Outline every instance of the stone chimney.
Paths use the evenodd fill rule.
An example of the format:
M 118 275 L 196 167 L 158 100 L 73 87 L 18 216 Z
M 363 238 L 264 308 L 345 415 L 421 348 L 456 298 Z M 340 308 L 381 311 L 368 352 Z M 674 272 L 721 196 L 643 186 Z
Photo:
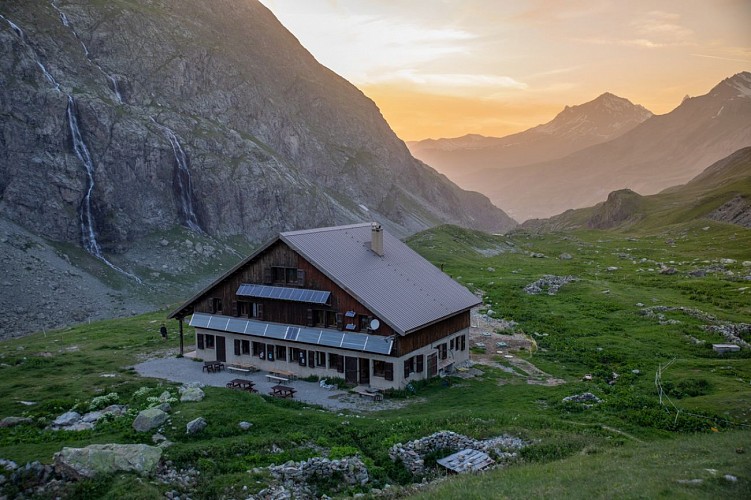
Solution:
M 378 255 L 383 257 L 384 253 L 383 232 L 382 226 L 379 223 L 373 222 L 371 226 L 371 250 Z

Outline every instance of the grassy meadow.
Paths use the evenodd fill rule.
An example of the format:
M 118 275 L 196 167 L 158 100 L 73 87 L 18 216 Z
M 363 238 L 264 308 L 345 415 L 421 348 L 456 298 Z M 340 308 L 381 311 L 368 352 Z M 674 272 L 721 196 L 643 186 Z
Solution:
M 751 323 L 751 282 L 741 279 L 751 273 L 741 262 L 751 259 L 751 230 L 705 221 L 640 233 L 585 231 L 541 235 L 521 232 L 498 237 L 447 226 L 416 234 L 407 243 L 469 288 L 482 291 L 493 316 L 517 322 L 516 330 L 536 341 L 537 350 L 517 354 L 566 384 L 554 386 L 532 385 L 498 368 L 482 367 L 481 377 L 418 384 L 415 395 L 393 394 L 413 400 L 401 410 L 358 415 L 325 411 L 294 401 L 284 401 L 217 388 L 206 388 L 207 398 L 197 403 L 174 403 L 171 421 L 163 433 L 175 444 L 164 452 L 178 467 L 194 467 L 201 472 L 192 498 L 244 497 L 262 489 L 269 478 L 253 468 L 327 454 L 333 458 L 358 454 L 368 466 L 371 480 L 368 488 L 354 487 L 337 491 L 322 481 L 318 493 L 349 495 L 391 485 L 392 496 L 418 495 L 426 498 L 615 497 L 750 498 L 751 486 L 751 354 L 747 352 L 718 356 L 710 347 L 724 339 L 702 327 L 710 322 Z M 34 423 L 0 429 L 0 457 L 24 463 L 33 459 L 48 463 L 61 447 L 111 442 L 151 444 L 151 433 L 138 434 L 130 427 L 136 412 L 164 390 L 178 393 L 173 383 L 141 378 L 130 367 L 142 359 L 178 347 L 173 324 L 169 342 L 161 341 L 157 330 L 167 311 L 129 318 L 92 323 L 0 343 L 0 416 L 30 416 Z M 509 433 L 531 442 L 511 466 L 477 475 L 450 478 L 418 489 L 406 469 L 388 458 L 388 447 L 446 429 L 481 439 Z M 89 408 L 92 398 L 112 393 L 132 408 L 128 416 L 101 423 L 91 432 L 53 432 L 44 427 L 64 410 Z M 153 498 L 172 488 L 153 481 L 126 475 L 81 482 L 70 487 L 70 497 Z M 577 277 L 554 295 L 527 295 L 522 288 L 546 274 Z M 562 401 L 564 397 L 590 391 L 603 401 L 589 408 Z M 198 436 L 185 435 L 185 424 L 202 415 L 210 425 Z M 655 306 L 682 307 L 711 315 L 715 320 L 678 310 L 642 312 Z M 688 276 L 688 271 L 719 266 L 719 259 L 735 259 L 703 277 Z M 664 402 L 661 406 L 654 379 L 661 366 Z M 254 424 L 248 433 L 237 428 L 241 419 Z M 675 274 L 660 274 L 660 263 L 676 269 Z M 186 346 L 192 343 L 192 332 L 187 328 Z

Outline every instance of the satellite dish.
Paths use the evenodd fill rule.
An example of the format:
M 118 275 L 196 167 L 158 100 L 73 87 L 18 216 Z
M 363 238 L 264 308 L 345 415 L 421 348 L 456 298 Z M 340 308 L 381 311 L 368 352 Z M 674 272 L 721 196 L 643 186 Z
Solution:
M 370 329 L 373 330 L 377 330 L 380 326 L 380 321 L 377 319 L 372 319 L 370 322 Z

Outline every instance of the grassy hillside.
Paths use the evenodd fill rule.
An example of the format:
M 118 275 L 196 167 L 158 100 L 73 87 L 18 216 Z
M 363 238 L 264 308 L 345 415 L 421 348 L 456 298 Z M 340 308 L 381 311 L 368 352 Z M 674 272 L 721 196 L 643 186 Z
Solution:
M 283 401 L 216 388 L 206 388 L 207 398 L 198 403 L 173 403 L 172 422 L 164 434 L 175 444 L 164 452 L 178 467 L 196 467 L 201 473 L 192 497 L 246 496 L 262 489 L 270 477 L 253 468 L 326 454 L 333 457 L 359 454 L 368 466 L 371 481 L 367 487 L 351 486 L 335 492 L 336 485 L 322 482 L 318 493 L 349 495 L 391 485 L 396 496 L 418 493 L 433 498 L 473 498 L 533 496 L 564 497 L 660 496 L 748 498 L 751 493 L 751 365 L 749 351 L 719 357 L 710 346 L 723 338 L 703 328 L 706 324 L 751 322 L 751 284 L 743 278 L 751 272 L 741 261 L 751 260 L 751 231 L 724 224 L 703 221 L 658 231 L 624 235 L 600 231 L 582 231 L 565 234 L 493 236 L 446 226 L 415 235 L 408 243 L 465 285 L 484 292 L 486 305 L 494 316 L 516 321 L 515 330 L 537 341 L 537 351 L 514 353 L 567 383 L 555 386 L 535 385 L 498 368 L 479 366 L 482 376 L 418 385 L 415 394 L 393 394 L 410 402 L 404 409 L 360 415 L 324 411 L 296 401 Z M 175 384 L 140 378 L 129 366 L 148 357 L 175 352 L 176 338 L 163 343 L 157 332 L 165 311 L 143 316 L 88 324 L 0 343 L 0 416 L 30 416 L 34 423 L 0 429 L 0 456 L 23 463 L 34 459 L 49 463 L 60 447 L 109 442 L 151 442 L 151 433 L 137 434 L 130 427 L 136 411 L 164 390 L 176 393 Z M 507 433 L 531 442 L 514 465 L 485 474 L 442 481 L 427 491 L 412 489 L 410 473 L 387 457 L 390 446 L 448 429 L 479 439 Z M 55 416 L 72 408 L 86 409 L 94 397 L 112 393 L 132 408 L 128 416 L 100 424 L 93 431 L 57 432 L 44 429 Z M 68 496 L 154 498 L 171 488 L 125 475 L 78 483 L 67 492 Z M 522 289 L 545 274 L 572 275 L 579 279 L 562 287 L 556 295 L 529 295 Z M 564 397 L 590 391 L 603 401 L 589 408 L 561 401 Z M 185 435 L 185 423 L 201 415 L 211 423 L 198 437 Z M 670 363 L 662 372 L 663 406 L 655 388 L 655 372 Z M 684 307 L 714 316 L 715 320 L 684 310 L 652 310 L 653 306 Z M 250 433 L 238 429 L 240 419 L 254 423 Z M 660 274 L 660 263 L 676 268 L 675 274 Z M 688 276 L 689 270 L 710 269 L 703 277 Z M 701 484 L 681 483 L 684 479 L 702 479 Z M 724 479 L 725 473 L 737 477 L 735 483 Z
M 629 231 L 654 231 L 666 226 L 688 222 L 704 218 L 734 198 L 739 197 L 749 203 L 751 199 L 751 147 L 742 149 L 711 166 L 687 184 L 670 188 L 658 194 L 643 197 L 631 193 L 633 199 L 627 208 L 630 213 L 620 213 L 621 219 L 613 220 L 609 227 Z M 590 227 L 594 226 L 603 227 L 599 224 L 604 219 L 612 218 L 612 201 L 592 207 L 567 211 L 550 219 L 530 221 L 525 224 L 526 228 L 540 230 L 560 230 Z

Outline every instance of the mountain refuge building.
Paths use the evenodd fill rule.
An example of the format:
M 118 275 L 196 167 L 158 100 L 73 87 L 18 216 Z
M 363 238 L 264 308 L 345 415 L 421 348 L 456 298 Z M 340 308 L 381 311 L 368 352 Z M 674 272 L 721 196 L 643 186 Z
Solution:
M 271 371 L 284 370 L 298 377 L 344 378 L 348 383 L 369 386 L 376 389 L 403 388 L 410 382 L 440 375 L 469 360 L 468 341 L 470 309 L 481 302 L 475 295 L 445 274 L 375 222 L 281 233 L 171 313 L 169 317 L 180 320 L 181 340 L 184 319 L 190 316 L 189 324 L 196 329 L 195 357 Z

